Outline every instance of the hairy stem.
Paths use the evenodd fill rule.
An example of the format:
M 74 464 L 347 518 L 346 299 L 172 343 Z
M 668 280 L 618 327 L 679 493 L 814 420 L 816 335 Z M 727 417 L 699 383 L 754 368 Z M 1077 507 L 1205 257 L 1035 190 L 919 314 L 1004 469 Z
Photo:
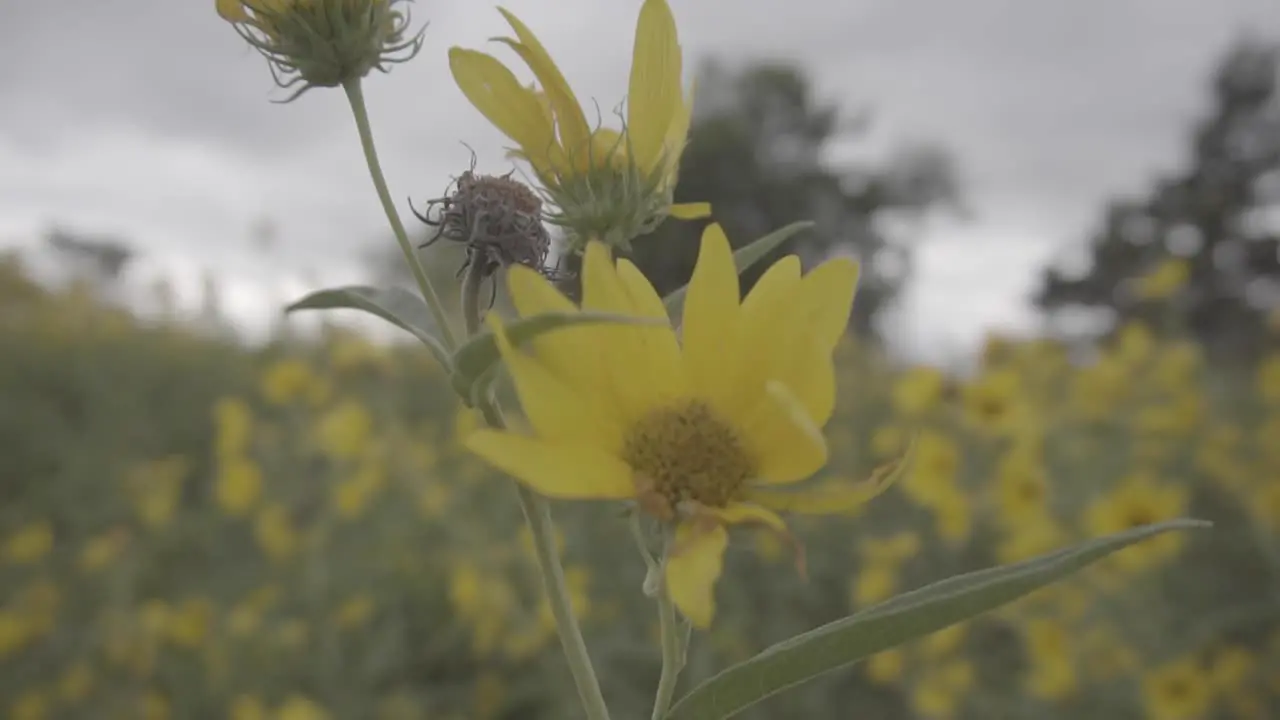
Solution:
M 343 84 L 354 116 L 363 151 L 375 189 L 400 248 L 422 295 L 430 310 L 437 326 L 441 342 L 452 352 L 458 345 L 443 306 L 416 254 L 392 200 L 377 155 L 362 89 L 361 81 L 358 77 Z
M 519 482 L 515 482 L 521 508 L 530 529 L 540 572 L 563 650 L 588 720 L 609 720 L 609 713 L 577 620 L 573 613 L 555 540 L 555 530 L 548 503 L 542 498 Z M 484 262 L 475 261 L 470 265 L 463 282 L 462 303 L 465 327 L 469 336 L 475 334 L 480 326 L 479 296 L 484 274 Z M 486 422 L 492 428 L 502 428 L 506 425 L 500 409 L 492 398 L 487 395 L 480 399 L 479 407 Z

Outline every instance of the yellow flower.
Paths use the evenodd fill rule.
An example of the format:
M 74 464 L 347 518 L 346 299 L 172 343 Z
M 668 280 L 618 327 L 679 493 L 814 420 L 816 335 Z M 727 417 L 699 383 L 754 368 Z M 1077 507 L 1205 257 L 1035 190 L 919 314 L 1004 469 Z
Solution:
M 456 47 L 449 49 L 450 66 L 457 85 L 476 109 L 519 146 L 515 154 L 528 162 L 540 180 L 548 200 L 559 210 L 550 220 L 570 230 L 574 251 L 580 252 L 588 240 L 600 240 L 611 246 L 626 248 L 632 239 L 648 232 L 669 214 L 684 218 L 704 217 L 711 212 L 707 204 L 672 205 L 672 197 L 688 132 L 692 107 L 692 91 L 686 96 L 682 87 L 682 53 L 673 16 L 665 0 L 645 0 L 637 23 L 624 130 L 590 129 L 584 110 L 558 67 L 528 27 L 511 13 L 499 8 L 517 37 L 497 39 L 513 49 L 534 74 L 542 90 L 524 86 L 508 68 L 490 54 Z
M 1073 693 L 1078 685 L 1069 629 L 1059 622 L 1046 618 L 1037 618 L 1028 622 L 1024 629 L 1031 669 L 1026 681 L 1028 692 L 1038 698 L 1049 700 L 1059 700 Z
M 206 639 L 213 619 L 213 607 L 207 599 L 194 598 L 186 601 L 180 606 L 166 615 L 164 626 L 165 634 L 171 643 L 190 649 L 198 648 Z
M 261 496 L 262 488 L 262 474 L 256 463 L 245 457 L 225 458 L 219 462 L 217 479 L 215 485 L 215 498 L 220 508 L 230 516 L 241 517 L 248 513 Z
M 970 689 L 974 680 L 974 671 L 971 663 L 963 659 L 953 659 L 937 667 L 929 668 L 913 686 L 910 700 L 912 706 L 920 716 L 932 719 L 953 717 L 957 712 L 964 694 Z
M 1037 520 L 1045 514 L 1049 491 L 1048 482 L 1038 454 L 1022 446 L 1016 446 L 1001 459 L 997 474 L 998 509 L 1001 521 L 1007 526 L 1013 526 Z
M 494 314 L 489 316 L 534 436 L 481 429 L 466 438 L 468 448 L 547 497 L 632 500 L 673 529 L 674 543 L 665 563 L 665 585 L 673 601 L 698 627 L 708 627 L 714 611 L 714 584 L 721 571 L 729 524 L 755 521 L 785 535 L 786 525 L 774 511 L 848 512 L 875 494 L 900 465 L 878 472 L 870 484 L 789 494 L 776 488 L 808 478 L 827 462 L 827 448 L 821 429 L 835 409 L 835 375 L 832 354 L 848 320 L 859 268 L 852 260 L 831 260 L 802 278 L 798 258 L 790 256 L 771 266 L 740 305 L 738 278 L 728 240 L 717 224 L 707 228 L 686 298 L 681 341 L 666 323 L 667 313 L 655 290 L 634 265 L 623 259 L 615 266 L 605 245 L 589 244 L 583 261 L 584 308 L 654 320 L 655 324 L 581 326 L 537 338 L 530 354 L 512 348 Z M 515 266 L 509 276 L 510 294 L 522 317 L 548 311 L 573 312 L 573 305 L 539 274 Z
M 44 694 L 35 690 L 28 690 L 20 696 L 10 707 L 8 717 L 12 720 L 43 720 L 49 716 L 50 702 Z
M 219 399 L 215 404 L 212 412 L 215 427 L 216 441 L 216 452 L 219 457 L 232 457 L 244 454 L 248 449 L 253 436 L 253 413 L 249 405 L 239 398 L 229 397 Z
M 1094 536 L 1110 534 L 1177 517 L 1184 513 L 1187 503 L 1187 488 L 1167 484 L 1161 485 L 1148 475 L 1136 474 L 1126 479 L 1109 493 L 1091 503 L 1086 512 L 1087 530 Z M 1182 538 L 1174 533 L 1167 533 L 1116 553 L 1108 559 L 1122 569 L 1136 571 L 1164 561 L 1176 554 L 1181 547 Z
M 22 526 L 6 540 L 3 546 L 3 556 L 10 564 L 21 565 L 31 564 L 37 562 L 48 554 L 52 549 L 54 544 L 54 535 L 53 528 L 50 522 L 46 520 L 39 520 Z
M 359 456 L 368 446 L 372 438 L 373 420 L 370 414 L 363 404 L 356 400 L 349 399 L 339 403 L 321 418 L 316 429 L 316 442 L 325 453 L 335 460 L 348 460 Z
M 58 682 L 58 692 L 61 699 L 68 704 L 73 705 L 83 700 L 92 690 L 94 683 L 94 676 L 92 668 L 85 662 L 81 661 L 68 667 Z
M 1142 680 L 1143 701 L 1149 717 L 1155 720 L 1192 720 L 1206 715 L 1212 701 L 1212 688 L 1209 678 L 1193 659 L 1182 659 L 1164 665 L 1146 673 Z
M 22 649 L 32 637 L 34 633 L 27 619 L 21 614 L 4 608 L 0 608 L 0 661 Z
M 279 406 L 287 406 L 305 399 L 312 399 L 317 392 L 323 394 L 325 391 L 323 382 L 305 361 L 295 358 L 284 358 L 269 365 L 261 377 L 260 392 L 269 403 Z
M 873 682 L 883 685 L 893 684 L 901 680 L 905 670 L 906 662 L 905 652 L 899 647 L 877 653 L 867 660 L 867 675 Z
M 410 20 L 408 10 L 395 6 L 406 0 L 216 0 L 217 12 L 227 21 L 233 24 L 241 36 L 268 60 L 278 84 L 287 88 L 302 82 L 301 87 L 290 99 L 313 87 L 332 87 L 359 80 L 374 69 L 386 72 L 389 65 L 404 62 L 415 56 L 421 44 L 421 33 L 406 37 Z
M 900 377 L 894 385 L 892 398 L 895 412 L 905 417 L 915 417 L 926 414 L 936 407 L 942 400 L 945 388 L 945 380 L 941 372 L 934 368 L 918 367 L 909 370 Z
M 345 630 L 352 630 L 363 626 L 373 615 L 376 609 L 374 598 L 366 593 L 353 597 L 339 607 L 334 614 L 332 621 L 339 628 Z
M 326 720 L 330 716 L 323 708 L 305 696 L 295 695 L 286 700 L 275 712 L 275 720 Z
M 171 521 L 181 497 L 182 484 L 188 471 L 188 464 L 185 458 L 175 455 L 161 460 L 145 463 L 133 469 L 126 479 L 127 486 L 134 498 L 136 511 L 143 523 L 154 529 L 163 528 Z
M 1019 397 L 1022 390 L 1020 378 L 1014 370 L 1002 369 L 987 373 L 965 387 L 963 393 L 963 399 L 968 419 L 974 426 L 983 431 L 995 435 L 1003 435 L 1015 430 L 1021 418 Z

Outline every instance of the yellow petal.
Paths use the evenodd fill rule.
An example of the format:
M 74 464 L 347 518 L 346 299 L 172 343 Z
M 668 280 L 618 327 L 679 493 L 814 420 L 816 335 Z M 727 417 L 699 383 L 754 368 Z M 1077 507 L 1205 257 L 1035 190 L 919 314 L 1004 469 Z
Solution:
M 727 532 L 720 526 L 705 528 L 684 522 L 676 529 L 675 544 L 679 551 L 666 559 L 665 582 L 669 596 L 679 610 L 697 627 L 704 629 L 709 627 L 715 611 L 714 588 L 723 566 L 723 556 L 728 540 Z
M 600 398 L 568 383 L 551 372 L 536 360 L 512 347 L 497 315 L 492 313 L 485 317 L 494 335 L 505 364 L 513 379 L 522 409 L 536 432 L 547 441 L 591 446 L 610 453 L 621 452 L 623 427 L 600 402 Z
M 562 499 L 626 499 L 634 496 L 631 469 L 621 460 L 597 448 L 572 445 L 558 445 L 504 431 L 478 430 L 465 437 L 466 447 L 495 467 L 514 477 L 545 496 Z
M 807 317 L 802 322 L 803 327 L 812 327 L 821 343 L 833 350 L 847 329 L 859 278 L 859 264 L 852 259 L 838 258 L 824 262 L 801 279 L 796 299 L 797 305 Z
M 694 202 L 692 203 L 679 203 L 671 205 L 669 211 L 671 216 L 683 220 L 691 220 L 709 217 L 712 213 L 711 204 L 706 202 Z
M 744 435 L 750 451 L 759 459 L 759 476 L 756 481 L 762 484 L 780 484 L 800 481 L 818 471 L 826 463 L 828 455 L 827 445 L 820 429 L 814 423 L 803 406 L 785 386 L 775 380 L 766 383 L 766 391 L 743 425 Z
M 739 380 L 739 402 L 749 408 L 759 402 L 766 382 L 775 378 L 778 370 L 791 356 L 790 348 L 786 347 L 787 337 L 796 331 L 794 313 L 788 314 L 788 310 L 793 310 L 792 298 L 800 280 L 800 262 L 796 256 L 787 256 L 772 264 L 760 277 L 742 302 L 741 311 L 741 339 L 738 351 L 743 367 Z
M 826 346 L 814 332 L 814 325 L 804 326 L 798 318 L 788 332 L 779 336 L 776 341 L 779 346 L 771 355 L 774 362 L 767 378 L 783 383 L 805 409 L 813 423 L 820 428 L 826 424 L 834 412 L 836 401 L 836 374 L 832 347 Z
M 216 0 L 216 9 L 219 15 L 225 20 L 232 23 L 249 21 L 249 17 L 241 0 Z
M 674 18 L 665 0 L 645 0 L 637 23 L 628 98 L 627 130 L 633 159 L 645 173 L 651 171 L 661 156 L 666 135 L 672 119 L 681 103 L 682 58 Z
M 618 277 L 629 297 L 637 315 L 660 323 L 653 326 L 638 326 L 633 329 L 647 372 L 644 379 L 654 393 L 663 393 L 662 397 L 653 398 L 664 402 L 684 393 L 686 385 L 680 347 L 670 323 L 666 308 L 653 286 L 634 264 L 628 260 L 622 259 L 617 262 Z
M 531 344 L 535 355 L 556 376 L 580 389 L 597 390 L 601 387 L 604 369 L 598 349 L 591 344 L 594 337 L 586 327 L 566 327 L 535 338 Z M 578 308 L 540 273 L 522 265 L 514 265 L 508 270 L 507 283 L 512 301 L 519 315 L 525 318 L 548 312 L 561 313 L 577 312 Z
M 664 187 L 674 186 L 678 179 L 681 158 L 687 144 L 694 98 L 694 88 L 692 82 L 689 89 L 685 95 L 685 99 L 677 107 L 668 127 L 664 142 L 663 153 L 666 166 Z
M 703 231 L 699 255 L 687 291 L 682 324 L 682 338 L 684 367 L 692 391 L 704 396 L 729 417 L 735 416 L 745 400 L 738 391 L 740 330 L 739 308 L 740 294 L 739 280 L 728 239 L 719 224 L 711 224 Z
M 781 512 L 809 514 L 835 514 L 850 515 L 857 514 L 865 504 L 889 488 L 903 476 L 913 462 L 915 442 L 911 442 L 902 455 L 877 467 L 865 481 L 855 483 L 838 480 L 826 482 L 817 487 L 791 491 L 781 491 L 753 488 L 746 495 L 748 501 Z
M 494 57 L 481 52 L 455 47 L 449 50 L 450 67 L 456 83 L 471 103 L 498 129 L 520 145 L 522 151 L 539 173 L 546 172 L 561 160 L 560 150 L 555 141 L 554 127 L 548 123 L 537 96 L 519 82 L 511 71 Z
M 566 79 L 534 34 L 515 16 L 503 8 L 498 8 L 516 33 L 520 43 L 514 43 L 507 39 L 499 39 L 517 51 L 539 80 L 554 111 L 563 145 L 569 152 L 581 155 L 587 148 L 591 133 L 582 109 Z M 575 167 L 586 161 L 584 157 L 570 157 Z
M 735 502 L 724 508 L 706 508 L 702 511 L 709 513 L 725 524 L 742 524 L 753 523 L 762 524 L 774 530 L 781 532 L 788 532 L 784 520 L 771 510 L 760 505 L 739 502 Z
M 611 394 L 623 415 L 624 422 L 638 418 L 650 411 L 654 406 L 678 392 L 680 388 L 662 384 L 669 374 L 662 372 L 653 372 L 647 363 L 644 335 L 646 328 L 616 324 L 590 327 L 597 349 L 607 370 Z M 584 253 L 582 275 L 584 309 L 633 316 L 643 316 L 643 312 L 633 301 L 630 293 L 620 278 L 607 246 L 597 242 L 589 242 Z
M 589 167 L 594 168 L 612 167 L 617 168 L 625 167 L 628 158 L 626 142 L 622 134 L 615 130 L 607 128 L 600 128 L 591 135 Z

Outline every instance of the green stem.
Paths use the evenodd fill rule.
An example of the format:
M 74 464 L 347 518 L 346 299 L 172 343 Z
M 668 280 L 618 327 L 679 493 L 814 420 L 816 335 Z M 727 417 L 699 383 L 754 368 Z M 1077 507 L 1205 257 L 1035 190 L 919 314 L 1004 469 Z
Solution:
M 416 254 L 392 200 L 377 155 L 362 89 L 361 81 L 358 77 L 343 84 L 354 116 L 363 151 L 371 177 L 384 211 L 406 261 L 439 329 L 441 340 L 447 349 L 451 351 L 457 347 L 457 342 L 443 306 Z
M 556 546 L 554 525 L 547 502 L 519 482 L 515 482 L 522 511 L 530 529 L 538 564 L 561 644 L 581 701 L 589 720 L 609 720 L 609 713 L 584 640 L 568 595 L 563 569 Z M 472 262 L 464 279 L 462 297 L 464 323 L 468 335 L 474 335 L 480 327 L 479 296 L 485 268 L 483 262 Z M 500 409 L 494 400 L 487 395 L 480 400 L 479 407 L 486 422 L 492 428 L 505 428 L 505 422 Z
M 657 599 L 659 614 L 662 655 L 662 667 L 651 718 L 655 720 L 661 720 L 669 710 L 674 697 L 679 675 L 684 666 L 684 640 L 681 635 L 675 609 L 665 585 L 665 578 L 661 574 Z

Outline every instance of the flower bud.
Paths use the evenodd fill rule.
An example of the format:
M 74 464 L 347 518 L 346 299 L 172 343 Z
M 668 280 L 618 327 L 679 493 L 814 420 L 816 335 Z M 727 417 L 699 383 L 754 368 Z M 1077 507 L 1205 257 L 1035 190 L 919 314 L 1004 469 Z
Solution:
M 409 35 L 409 12 L 396 6 L 411 0 L 216 0 L 218 13 L 234 27 L 245 40 L 267 58 L 277 83 L 282 87 L 302 86 L 288 99 L 293 99 L 312 87 L 333 87 L 362 78 L 375 68 L 386 73 L 390 65 L 408 61 L 420 50 L 422 31 Z

